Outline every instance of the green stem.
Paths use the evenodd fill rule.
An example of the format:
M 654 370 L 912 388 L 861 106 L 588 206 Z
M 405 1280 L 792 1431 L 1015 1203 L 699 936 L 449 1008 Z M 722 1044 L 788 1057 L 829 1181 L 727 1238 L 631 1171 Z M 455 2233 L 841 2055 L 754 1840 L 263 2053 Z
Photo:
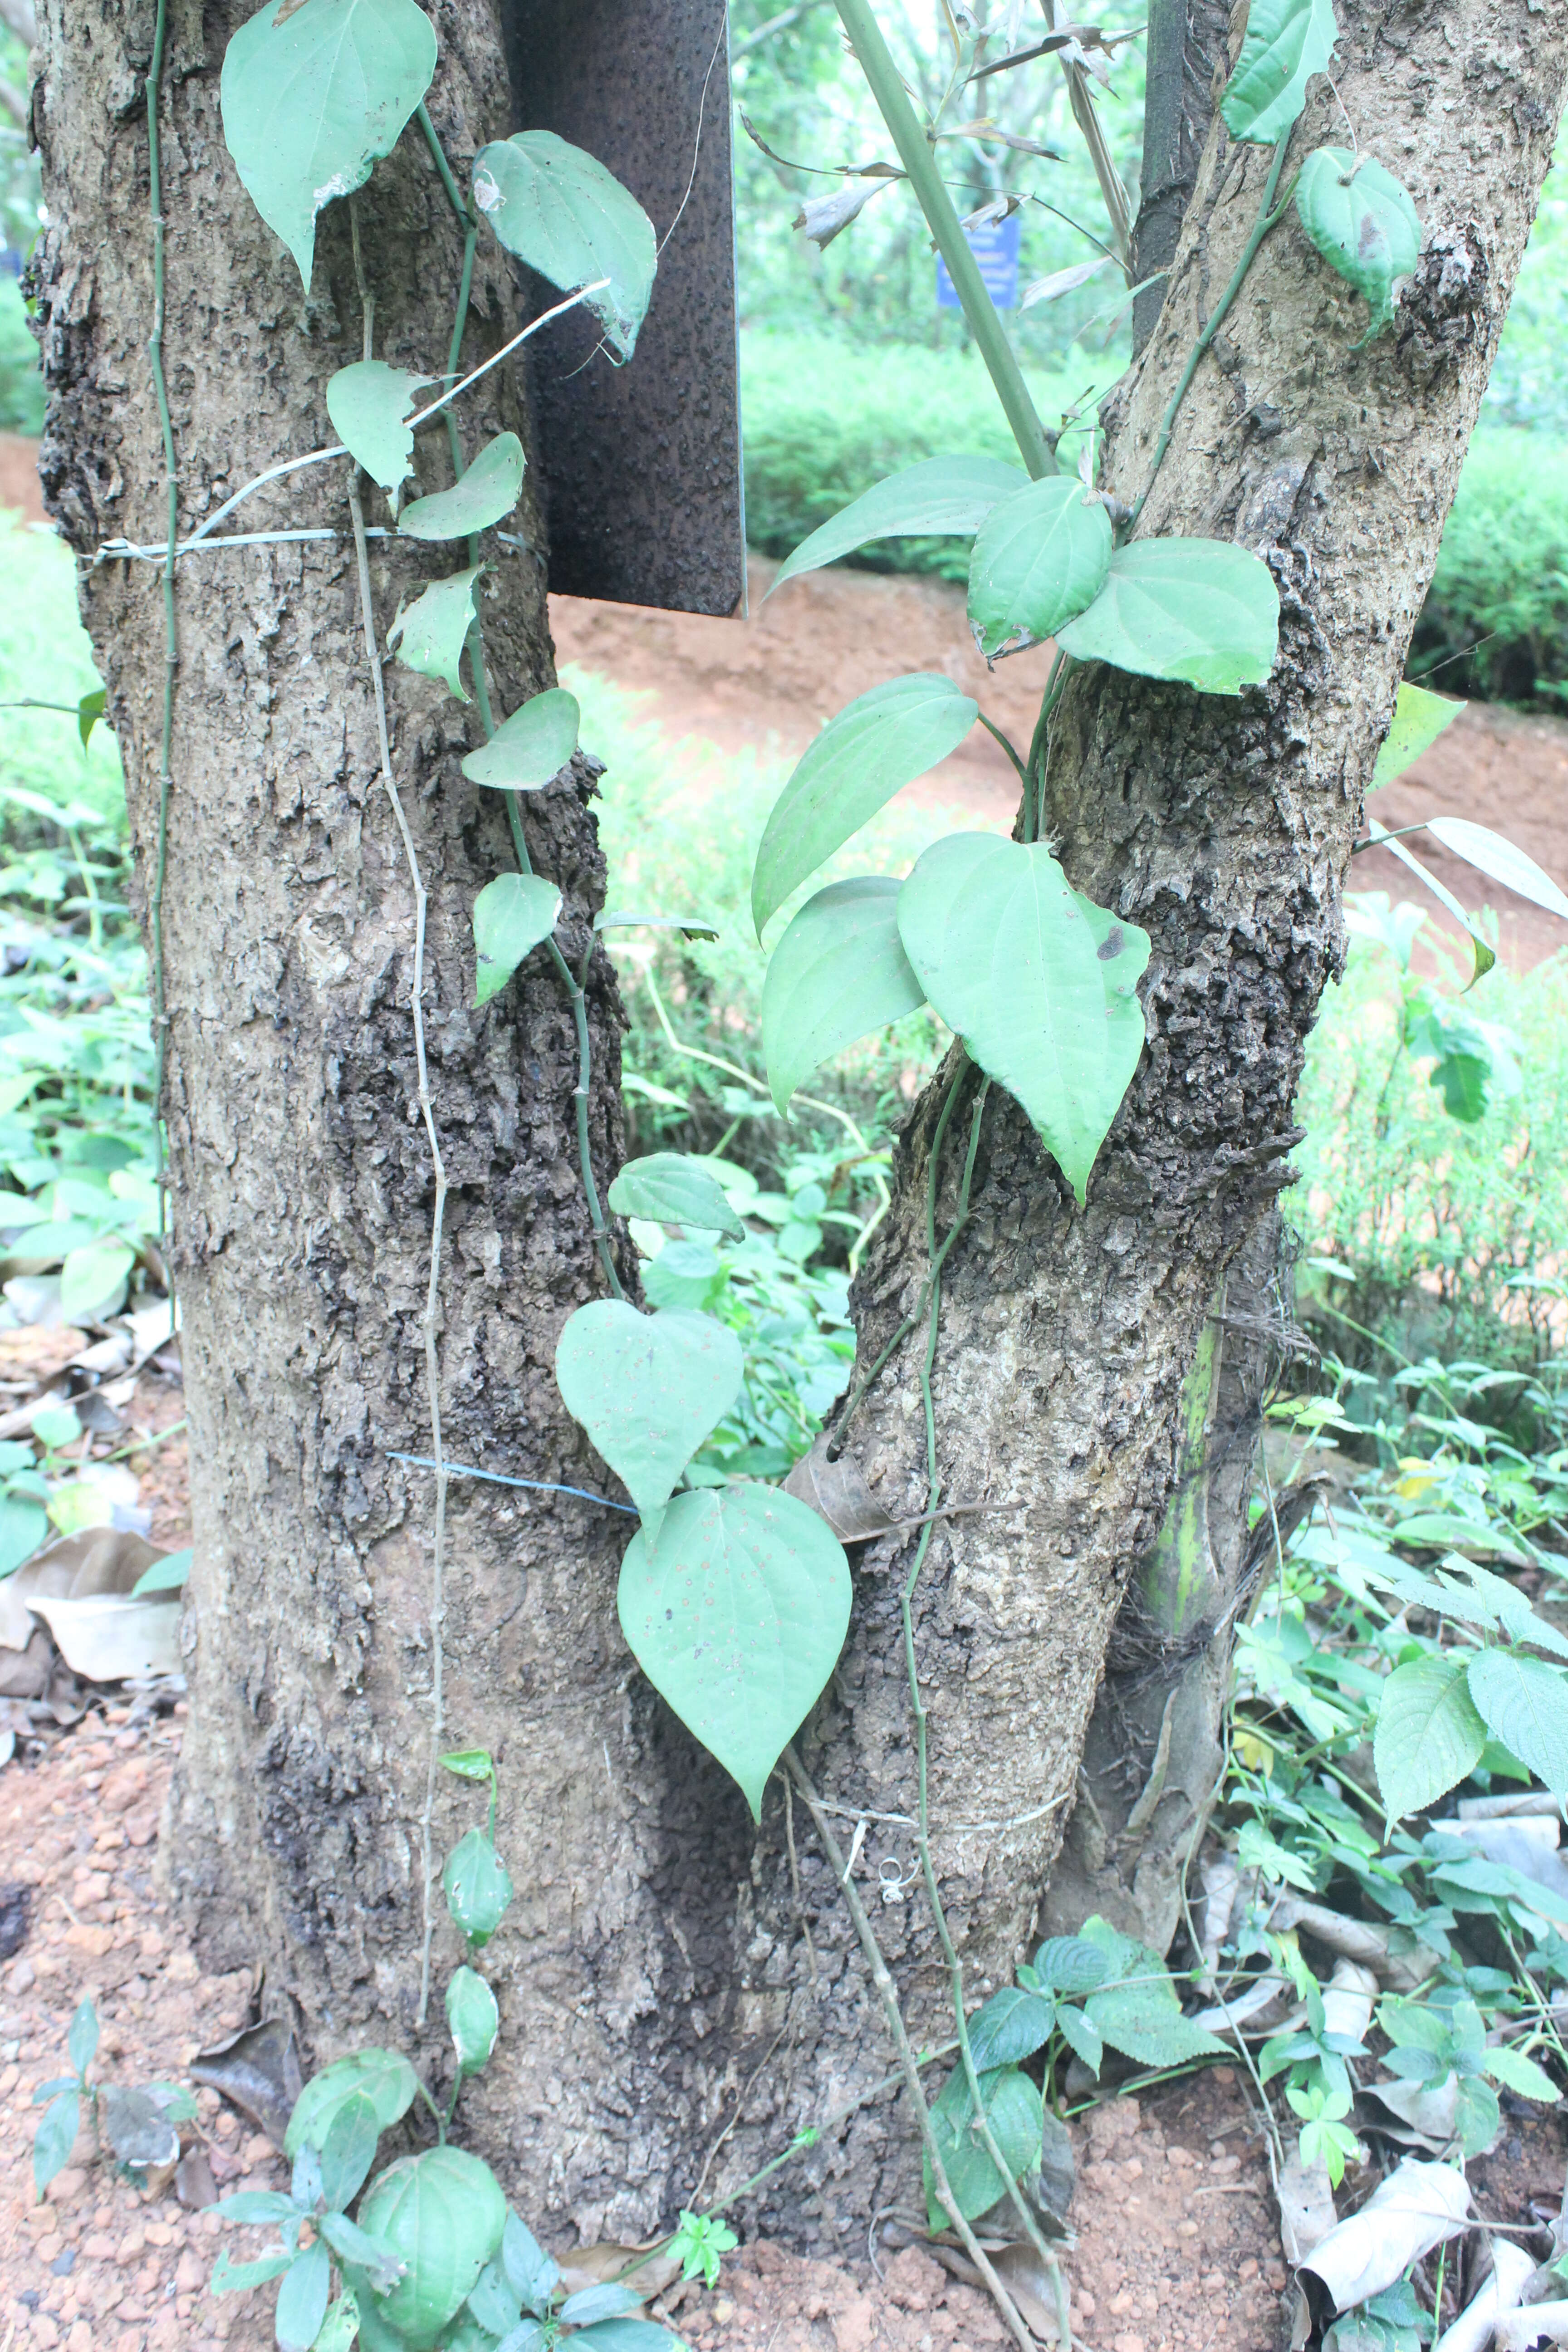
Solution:
M 1039 840 L 1044 803 L 1045 771 L 1050 718 L 1060 699 L 1071 665 L 1069 656 L 1058 649 L 1055 652 L 1031 741 L 1026 773 L 1023 838 L 1026 844 Z
M 1285 203 L 1272 208 L 1289 140 L 1289 131 L 1276 145 L 1257 219 L 1230 280 L 1205 326 L 1196 340 L 1163 419 L 1147 484 L 1133 509 L 1125 530 L 1130 533 L 1148 499 L 1171 441 L 1175 419 L 1203 357 L 1212 344 L 1241 288 L 1265 236 L 1284 215 Z
M 175 451 L 163 359 L 165 310 L 165 222 L 163 215 L 158 109 L 165 45 L 167 0 L 157 0 L 153 47 L 146 84 L 149 149 L 151 224 L 153 228 L 154 317 L 147 349 L 162 435 L 167 489 L 167 550 L 163 572 L 165 647 L 155 870 L 150 905 L 155 1055 L 153 1090 L 155 1153 L 159 1206 L 158 1240 L 163 1243 L 167 1226 L 164 1126 L 161 1116 L 168 1032 L 163 915 L 167 866 L 174 706 L 178 655 L 174 586 L 178 493 Z
M 1038 416 L 1003 324 L 961 227 L 957 213 L 883 37 L 870 0 L 837 0 L 837 10 L 949 274 L 1030 477 L 1037 478 L 1057 472 L 1054 447 Z
M 416 110 L 416 119 L 426 139 L 451 206 L 458 220 L 467 228 L 470 215 L 424 101 L 421 100 Z

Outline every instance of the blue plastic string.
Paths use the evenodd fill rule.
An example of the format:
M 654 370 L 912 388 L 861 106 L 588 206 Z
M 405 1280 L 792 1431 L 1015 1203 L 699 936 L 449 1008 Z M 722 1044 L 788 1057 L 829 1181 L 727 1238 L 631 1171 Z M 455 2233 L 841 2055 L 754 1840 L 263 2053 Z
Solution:
M 468 1477 L 510 1487 L 564 1495 L 585 1500 L 630 1516 L 640 1516 L 635 1508 L 574 1486 L 507 1476 L 479 1468 L 451 1462 L 439 1465 L 430 1458 L 394 1452 L 386 1458 L 434 1471 L 443 1465 L 448 1476 Z

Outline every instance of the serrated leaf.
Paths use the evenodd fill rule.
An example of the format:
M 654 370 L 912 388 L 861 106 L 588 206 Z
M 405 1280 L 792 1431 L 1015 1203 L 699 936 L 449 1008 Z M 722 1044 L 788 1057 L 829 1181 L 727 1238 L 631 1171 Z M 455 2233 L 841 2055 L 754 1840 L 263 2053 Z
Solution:
M 482 564 L 427 585 L 410 604 L 402 604 L 387 634 L 387 644 L 405 666 L 417 673 L 442 680 L 457 698 L 466 703 L 471 698 L 460 682 L 459 662 L 475 614 L 474 594 L 477 583 L 487 567 Z
M 674 1307 L 647 1317 L 622 1301 L 599 1300 L 576 1310 L 564 1326 L 554 1361 L 563 1402 L 643 1512 L 655 1511 L 668 1499 L 684 1467 L 736 1400 L 744 1372 L 741 1343 L 732 1332 L 710 1317 Z
M 752 892 L 752 915 L 759 939 L 765 923 L 798 886 L 904 787 L 951 754 L 973 727 L 979 707 L 949 678 L 939 673 L 916 673 L 897 678 L 863 694 L 828 722 L 793 771 L 766 824 L 756 858 Z
M 1033 1968 L 1043 1989 L 1078 1996 L 1093 1990 L 1102 1984 L 1110 1971 L 1106 1954 L 1092 1941 L 1080 1936 L 1047 1938 L 1037 1949 Z
M 1392 1820 L 1422 1811 L 1474 1769 L 1485 1746 L 1486 1727 L 1469 1694 L 1463 1657 L 1435 1654 L 1395 1668 L 1385 1680 L 1379 1704 L 1373 1746 L 1375 1769 L 1385 1809 Z
M 1106 583 L 1113 551 L 1109 512 L 1075 478 L 1057 474 L 1026 483 L 994 506 L 979 531 L 972 552 L 968 589 L 968 616 L 975 645 L 987 659 L 1044 641 L 1093 602 Z
M 508 2210 L 499 2255 L 506 2278 L 526 2309 L 541 2314 L 546 2310 L 559 2274 L 558 2267 L 514 2211 Z
M 864 877 L 829 886 L 816 895 L 794 918 L 770 957 L 763 994 L 762 1019 L 763 1054 L 773 1101 L 785 1116 L 795 1092 L 815 1068 L 862 1036 L 920 1008 L 926 994 L 904 951 L 898 923 L 899 881 L 890 877 Z
M 417 393 L 435 379 L 393 367 L 384 362 L 374 359 L 358 361 L 338 371 L 327 383 L 327 406 L 333 428 L 356 461 L 390 496 L 413 470 L 414 433 L 406 420 L 413 411 Z
M 955 2066 L 930 2112 L 932 2129 L 951 2191 L 964 2219 L 973 2220 L 1007 2194 L 1008 2183 L 994 2165 L 978 2131 L 975 2109 L 963 2069 Z M 1005 2067 L 978 2075 L 983 2107 L 993 2136 L 1014 2181 L 1022 2180 L 1038 2166 L 1043 2142 L 1043 2104 L 1039 2089 L 1016 2067 Z M 937 2198 L 929 2156 L 923 2165 L 928 2221 L 933 2231 L 951 2226 L 946 2210 Z
M 574 291 L 604 278 L 610 283 L 590 299 L 621 360 L 630 359 L 650 298 L 658 259 L 657 239 L 651 222 L 636 199 L 595 158 L 549 131 L 533 130 L 484 146 L 474 162 L 474 199 L 505 247 L 563 291 Z
M 387 155 L 432 82 L 437 56 L 435 30 L 415 0 L 273 0 L 237 28 L 226 46 L 219 82 L 225 140 L 242 182 L 262 216 L 290 250 L 309 294 L 318 211 L 364 184 L 376 160 Z
M 1522 850 L 1489 828 L 1464 818 L 1441 816 L 1427 820 L 1426 829 L 1454 854 L 1523 898 L 1568 920 L 1568 895 Z
M 990 834 L 949 835 L 924 853 L 901 890 L 897 915 L 904 950 L 933 1007 L 963 1038 L 972 1057 L 1022 1105 L 1083 1206 L 1092 1164 L 1135 1073 L 1144 1041 L 1144 1016 L 1134 989 L 1150 956 L 1149 936 L 1077 894 L 1043 844 L 1020 845 Z
M 493 437 L 450 488 L 415 500 L 403 511 L 398 527 L 402 536 L 426 541 L 445 541 L 470 536 L 491 527 L 510 512 L 520 497 L 524 470 L 524 457 L 521 439 L 509 430 Z
M 1063 2038 L 1097 2080 L 1103 2058 L 1103 2040 L 1095 2025 L 1081 2010 L 1064 2004 L 1058 2009 L 1057 2022 Z
M 1121 548 L 1111 557 L 1106 584 L 1091 604 L 1056 633 L 1058 647 L 1080 661 L 1100 660 L 1134 674 L 1184 682 L 1204 692 L 1234 695 L 1268 679 L 1278 654 L 1279 596 L 1268 567 L 1258 556 L 1226 542 L 1199 538 L 1152 538 Z
M 44 2111 L 35 2132 L 32 2157 L 36 2192 L 39 2199 L 68 2162 L 77 2138 L 79 2123 L 80 2096 L 74 2088 L 55 2098 Z
M 1488 2048 L 1482 2062 L 1485 2073 L 1517 2095 L 1546 2104 L 1556 2104 L 1561 2095 L 1549 2074 L 1525 2053 L 1506 2046 Z
M 475 899 L 472 917 L 477 959 L 475 1006 L 479 1008 L 500 992 L 529 953 L 552 934 L 561 911 L 562 897 L 555 886 L 538 875 L 506 874 L 489 883 Z
M 971 2055 L 978 2074 L 1006 2065 L 1016 2064 L 1046 2045 L 1056 2023 L 1055 2002 L 1048 1997 L 1007 1987 L 994 1993 L 967 2022 Z
M 997 501 L 1026 485 L 1029 478 L 1017 466 L 992 457 L 969 456 L 924 460 L 881 480 L 805 539 L 781 566 L 769 594 L 793 578 L 836 562 L 864 545 L 890 536 L 966 535 L 978 530 Z
M 512 1898 L 513 1884 L 485 1831 L 476 1828 L 464 1834 L 448 1855 L 443 1872 L 443 1890 L 449 1914 L 473 1950 L 482 1949 L 493 1935 Z
M 1308 79 L 1327 66 L 1339 33 L 1331 0 L 1252 0 L 1243 43 L 1221 103 L 1225 123 L 1236 139 L 1272 145 L 1289 130 L 1303 110 Z
M 1174 1983 L 1159 1954 L 1120 1934 L 1104 1920 L 1095 1916 L 1084 1924 L 1083 1937 L 1102 1949 L 1114 1974 L 1127 1981 L 1106 1985 L 1088 1998 L 1084 2011 L 1107 2043 L 1149 2066 L 1170 2067 L 1204 2056 L 1230 2054 L 1227 2046 L 1183 2014 Z
M 1380 790 L 1411 766 L 1466 708 L 1465 702 L 1440 697 L 1415 685 L 1401 683 L 1397 690 L 1394 715 L 1387 736 L 1379 750 L 1369 791 Z
M 415 2098 L 416 2086 L 412 2066 L 401 2053 L 374 2046 L 353 2053 L 330 2065 L 305 2085 L 290 2114 L 284 2142 L 284 2153 L 291 2160 L 307 2141 L 321 2149 L 340 2108 L 361 2094 L 369 2098 L 382 2130 L 400 2119 Z
M 1456 2118 L 1463 2153 L 1468 2160 L 1485 2153 L 1496 2137 L 1500 2125 L 1500 2111 L 1497 2095 L 1487 2083 L 1473 2076 L 1458 2080 L 1456 2105 Z
M 489 2168 L 473 2156 L 450 2147 L 439 2147 L 395 2162 L 377 2178 L 361 2202 L 360 2227 L 392 2249 L 407 2265 L 403 2279 L 388 2294 L 374 2296 L 367 2309 L 413 2352 L 432 2352 L 500 2246 L 506 2215 L 505 2198 Z M 360 2273 L 351 2271 L 350 2281 L 365 2309 L 368 2290 Z
M 682 1492 L 670 1502 L 654 1545 L 644 1531 L 634 1537 L 623 1561 L 618 1591 L 619 1620 L 637 1661 L 676 1713 L 740 1785 L 757 1820 L 767 1777 L 828 1680 L 847 1631 L 851 1587 L 846 1554 L 821 1517 L 790 1495 L 759 1485 Z
M 135 1598 L 152 1593 L 183 1589 L 188 1580 L 194 1560 L 194 1548 L 188 1547 L 181 1550 L 169 1553 L 153 1561 L 132 1586 L 131 1597 Z
M 738 1241 L 744 1238 L 744 1228 L 714 1175 L 699 1159 L 678 1153 L 655 1152 L 625 1164 L 608 1189 L 608 1205 L 616 1214 L 720 1233 Z
M 493 2258 L 481 2273 L 467 2301 L 466 2311 L 492 2337 L 502 2340 L 519 2325 L 522 2315 L 520 2298 L 508 2279 L 502 2263 Z
M 485 1980 L 470 1968 L 461 1967 L 452 1975 L 446 1995 L 446 2010 L 461 2075 L 480 2072 L 491 2055 L 499 2030 L 499 2011 L 494 1993 Z
M 1415 271 L 1419 255 L 1422 224 L 1404 186 L 1376 161 L 1328 146 L 1308 156 L 1298 175 L 1295 194 L 1297 214 L 1310 242 L 1336 273 L 1370 303 L 1372 320 L 1356 348 L 1370 341 L 1394 316 L 1396 285 Z
M 1470 1658 L 1468 1669 L 1469 1694 L 1491 1734 L 1539 1777 L 1555 1798 L 1568 1798 L 1568 1678 L 1562 1670 L 1533 1658 L 1489 1646 Z
M 319 2241 L 295 2257 L 280 2285 L 274 2317 L 275 2339 L 279 2352 L 310 2352 L 326 2315 L 331 2282 L 331 2260 L 325 2245 Z
M 464 756 L 462 772 L 476 783 L 504 790 L 535 790 L 550 783 L 568 765 L 577 747 L 581 718 L 579 702 L 570 692 L 558 688 L 536 695 L 503 721 L 485 746 Z

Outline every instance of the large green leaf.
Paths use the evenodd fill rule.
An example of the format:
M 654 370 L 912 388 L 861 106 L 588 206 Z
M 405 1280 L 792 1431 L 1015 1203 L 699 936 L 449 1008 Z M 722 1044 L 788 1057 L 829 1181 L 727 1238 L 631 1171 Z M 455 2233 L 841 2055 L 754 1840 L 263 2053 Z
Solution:
M 781 566 L 769 594 L 788 580 L 833 562 L 863 545 L 888 537 L 910 535 L 968 535 L 978 529 L 999 499 L 1027 485 L 1028 477 L 1018 467 L 994 457 L 968 456 L 926 459 L 879 482 L 801 542 Z
M 1295 202 L 1300 220 L 1311 243 L 1341 278 L 1369 302 L 1373 317 L 1361 342 L 1370 341 L 1394 316 L 1395 285 L 1415 269 L 1421 243 L 1421 224 L 1411 199 L 1402 184 L 1378 163 L 1341 149 L 1325 147 L 1308 156 L 1297 177 Z
M 524 469 L 524 455 L 519 436 L 508 430 L 492 438 L 450 488 L 413 501 L 403 512 L 398 528 L 403 535 L 427 541 L 441 541 L 468 537 L 493 526 L 513 509 L 520 495 Z
M 566 767 L 577 748 L 581 714 L 577 698 L 559 687 L 534 696 L 501 723 L 487 744 L 463 757 L 462 772 L 471 782 L 503 790 L 534 790 L 549 783 Z
M 1440 816 L 1427 820 L 1426 830 L 1458 856 L 1515 892 L 1563 919 L 1568 919 L 1568 895 L 1523 851 L 1490 829 L 1461 817 Z
M 413 428 L 407 422 L 418 390 L 434 379 L 392 367 L 384 362 L 374 359 L 358 361 L 336 372 L 327 385 L 327 404 L 332 426 L 357 463 L 390 495 L 413 470 Z
M 743 1363 L 741 1343 L 732 1332 L 710 1317 L 683 1309 L 668 1309 L 648 1317 L 622 1301 L 598 1300 L 580 1308 L 568 1318 L 556 1350 L 555 1370 L 563 1399 L 608 1465 L 619 1475 L 641 1512 L 655 1511 L 668 1499 L 687 1463 L 732 1405 L 742 1384 Z
M 533 130 L 484 146 L 474 162 L 474 197 L 503 246 L 554 285 L 569 292 L 607 278 L 608 287 L 590 299 L 621 359 L 631 357 L 650 298 L 658 254 L 655 229 L 639 204 L 597 159 L 550 131 Z
M 1327 67 L 1338 33 L 1331 0 L 1251 0 L 1244 40 L 1222 101 L 1224 120 L 1234 138 L 1272 145 L 1289 130 L 1303 110 L 1307 84 L 1312 74 Z
M 461 684 L 458 664 L 475 615 L 474 591 L 486 567 L 482 564 L 427 585 L 410 604 L 401 604 L 387 635 L 387 643 L 405 667 L 420 674 L 441 679 L 454 696 L 465 703 L 471 698 Z
M 1039 643 L 1090 604 L 1106 584 L 1112 551 L 1112 528 L 1105 507 L 1071 477 L 1058 475 L 1026 483 L 993 508 L 974 541 L 969 574 L 968 617 L 977 647 L 988 658 Z
M 1056 633 L 1059 647 L 1081 661 L 1101 660 L 1135 674 L 1185 682 L 1205 692 L 1233 694 L 1268 680 L 1278 653 L 1279 597 L 1271 574 L 1258 557 L 1226 542 L 1200 538 L 1153 538 L 1121 548 L 1113 554 L 1105 586 L 1090 606 Z
M 1410 767 L 1466 707 L 1465 702 L 1437 696 L 1417 686 L 1401 683 L 1397 689 L 1394 710 L 1388 732 L 1379 751 L 1368 791 L 1379 790 Z
M 1486 1727 L 1469 1695 L 1463 1655 L 1432 1654 L 1395 1668 L 1384 1681 L 1379 1704 L 1373 1749 L 1377 1779 L 1389 1816 L 1395 1820 L 1423 1810 L 1468 1774 L 1479 1760 L 1486 1740 Z
M 400 2119 L 415 2098 L 416 2085 L 412 2065 L 400 2053 L 376 2046 L 354 2052 L 330 2065 L 305 2085 L 291 2112 L 285 2137 L 285 2154 L 292 2160 L 307 2143 L 321 2149 L 340 2109 L 360 2095 L 369 2098 L 382 2130 Z
M 1007 2194 L 1008 2184 L 993 2161 L 978 2131 L 974 2105 L 963 2068 L 956 2065 L 930 2111 L 933 2133 L 952 2194 L 965 2219 L 974 2220 Z M 977 2072 L 983 2108 L 994 2137 L 1015 2182 L 1026 2178 L 1039 2163 L 1043 2135 L 1043 2104 L 1040 2090 L 1016 2067 L 1006 2066 L 989 2072 Z M 928 2221 L 933 2231 L 952 2226 L 936 2192 L 929 2155 L 923 2164 Z
M 1227 2046 L 1184 2015 L 1173 1981 L 1159 1954 L 1118 1932 L 1103 1918 L 1092 1917 L 1082 1927 L 1082 1938 L 1101 1949 L 1118 1980 L 1089 1995 L 1084 2005 L 1086 2014 L 1106 2043 L 1144 2064 L 1165 2068 L 1204 2056 L 1231 2054 Z
M 1469 1693 L 1489 1732 L 1540 1779 L 1559 1801 L 1568 1797 L 1568 1677 L 1562 1669 L 1526 1655 L 1489 1646 L 1470 1658 L 1468 1670 Z
M 1018 845 L 989 834 L 948 835 L 924 853 L 900 895 L 899 925 L 906 952 L 934 1008 L 964 1042 L 973 1059 L 1021 1103 L 1083 1205 L 1089 1171 L 1138 1065 L 1145 1037 L 1143 1013 L 1134 990 L 1151 951 L 1148 935 L 1077 894 L 1043 845 Z
M 816 895 L 794 918 L 770 958 L 763 995 L 762 1020 L 763 1052 L 774 1102 L 785 1115 L 794 1093 L 814 1068 L 856 1040 L 921 1007 L 925 992 L 907 958 L 898 929 L 899 881 L 889 877 L 868 877 L 831 885 Z
M 452 2147 L 438 2147 L 392 2164 L 372 2185 L 360 2203 L 359 2228 L 395 2249 L 407 2265 L 404 2278 L 386 2295 L 377 2295 L 363 2273 L 350 2272 L 350 2283 L 363 2310 L 368 2309 L 413 2352 L 430 2352 L 500 2247 L 507 2211 L 504 2196 L 490 2169 L 476 2158 Z
M 820 1694 L 833 1670 L 847 1630 L 852 1585 L 845 1552 L 820 1516 L 780 1489 L 749 1485 L 680 1493 L 670 1502 L 654 1545 L 642 1531 L 633 1538 L 623 1561 L 617 1599 L 621 1625 L 639 1665 L 685 1724 L 735 1779 L 759 1821 L 763 1788 L 784 1748 Z
M 970 2048 L 977 2074 L 1021 2062 L 1046 2045 L 1056 2024 L 1056 2004 L 1047 1995 L 1028 1992 L 1015 1987 L 1005 1987 L 993 1995 L 967 2022 Z
M 739 1242 L 745 1231 L 710 1168 L 699 1159 L 677 1153 L 656 1152 L 626 1163 L 609 1187 L 608 1202 L 615 1213 L 658 1223 L 719 1232 Z
M 759 938 L 767 920 L 799 885 L 901 789 L 950 755 L 971 730 L 979 706 L 943 674 L 916 672 L 868 690 L 829 721 L 792 772 L 764 828 L 753 872 L 752 908 Z
M 561 910 L 561 894 L 552 883 L 536 875 L 508 874 L 498 877 L 479 893 L 472 910 L 477 959 L 476 1007 L 484 1005 L 505 986 L 525 956 L 552 933 Z
M 363 185 L 376 160 L 388 154 L 430 85 L 438 55 L 434 29 L 413 0 L 273 0 L 236 30 L 223 57 L 220 95 L 225 140 L 242 182 L 262 216 L 292 253 L 308 293 L 310 282 L 317 213 L 328 203 Z

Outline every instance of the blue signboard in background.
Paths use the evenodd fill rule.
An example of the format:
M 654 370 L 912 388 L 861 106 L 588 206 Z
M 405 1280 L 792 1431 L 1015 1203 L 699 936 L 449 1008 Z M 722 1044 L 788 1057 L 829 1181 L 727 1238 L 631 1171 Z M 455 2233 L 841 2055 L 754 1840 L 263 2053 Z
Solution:
M 1017 307 L 1021 217 L 1016 213 L 998 223 L 985 225 L 966 232 L 968 242 L 992 300 L 998 310 L 1006 310 Z M 937 257 L 937 307 L 955 310 L 962 306 L 944 261 Z

